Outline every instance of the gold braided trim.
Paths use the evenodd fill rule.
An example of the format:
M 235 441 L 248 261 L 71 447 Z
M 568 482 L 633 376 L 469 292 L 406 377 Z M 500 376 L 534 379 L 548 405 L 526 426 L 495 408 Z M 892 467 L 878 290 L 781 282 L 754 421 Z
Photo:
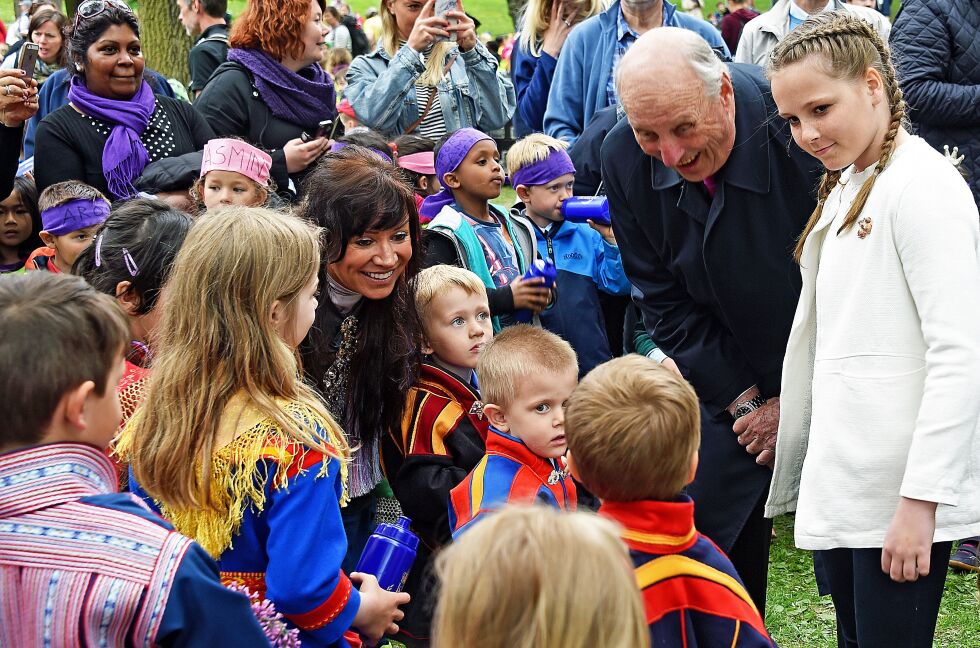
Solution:
M 267 485 L 271 482 L 274 489 L 286 489 L 291 465 L 296 467 L 295 474 L 304 474 L 307 453 L 321 453 L 295 441 L 270 418 L 263 416 L 260 411 L 238 394 L 231 399 L 222 416 L 218 438 L 234 437 L 233 441 L 217 450 L 212 457 L 210 490 L 212 499 L 218 506 L 177 510 L 158 502 L 163 517 L 170 521 L 179 532 L 195 540 L 216 560 L 232 545 L 232 539 L 239 532 L 246 506 L 259 514 L 264 510 Z M 279 402 L 285 411 L 310 429 L 318 429 L 328 438 L 324 440 L 331 449 L 336 448 L 332 440 L 333 427 L 310 408 L 298 402 Z M 315 478 L 327 477 L 330 457 L 325 457 Z M 124 454 L 129 441 L 124 434 L 117 444 L 116 453 Z M 347 462 L 341 457 L 341 484 L 347 486 Z M 246 428 L 244 432 L 223 434 L 229 425 L 239 429 Z M 345 486 L 339 504 L 346 504 L 348 497 Z M 271 459 L 274 469 L 269 471 L 270 464 L 261 459 Z

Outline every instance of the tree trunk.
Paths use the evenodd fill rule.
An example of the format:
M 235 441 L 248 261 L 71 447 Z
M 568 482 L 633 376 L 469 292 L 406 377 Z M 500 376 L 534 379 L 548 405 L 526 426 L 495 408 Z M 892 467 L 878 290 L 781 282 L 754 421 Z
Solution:
M 177 5 L 173 0 L 141 0 L 140 5 L 139 18 L 143 48 L 147 66 L 169 78 L 177 79 L 186 85 L 189 81 L 188 55 L 193 42 L 180 23 Z

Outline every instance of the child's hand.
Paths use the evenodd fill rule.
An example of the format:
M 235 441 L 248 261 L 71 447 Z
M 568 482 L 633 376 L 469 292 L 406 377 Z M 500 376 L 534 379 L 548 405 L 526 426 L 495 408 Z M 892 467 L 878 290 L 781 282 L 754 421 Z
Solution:
M 916 581 L 919 576 L 928 576 L 931 567 L 930 560 L 935 528 L 936 503 L 902 497 L 886 534 L 882 555 L 881 564 L 883 572 L 889 575 L 894 582 L 907 582 Z
M 605 225 L 589 219 L 587 222 L 591 228 L 598 232 L 609 245 L 618 246 L 611 225 Z
M 375 576 L 362 573 L 351 573 L 349 577 L 358 587 L 361 598 L 360 606 L 352 624 L 361 634 L 365 636 L 373 643 L 378 642 L 384 635 L 397 633 L 399 629 L 397 623 L 405 616 L 398 606 L 408 603 L 410 599 L 410 594 L 402 592 L 391 592 L 381 589 Z
M 552 296 L 552 290 L 544 287 L 544 278 L 538 277 L 527 279 L 520 277 L 510 283 L 515 309 L 526 309 L 537 313 L 543 310 L 550 303 Z

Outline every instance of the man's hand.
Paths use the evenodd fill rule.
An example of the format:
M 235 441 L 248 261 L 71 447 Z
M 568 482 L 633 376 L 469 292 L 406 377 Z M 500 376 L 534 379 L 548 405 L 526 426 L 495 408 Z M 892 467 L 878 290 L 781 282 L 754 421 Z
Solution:
M 882 570 L 895 582 L 911 582 L 928 575 L 930 571 L 931 552 L 935 529 L 935 515 L 937 503 L 901 497 L 896 511 L 885 537 L 881 561 Z M 937 568 L 945 569 L 945 563 Z
M 753 455 L 757 455 L 756 460 L 758 464 L 772 468 L 774 463 L 776 439 L 778 428 L 780 412 L 780 405 L 778 396 L 770 399 L 758 409 L 736 420 L 733 426 L 733 430 L 738 436 L 738 442 L 745 447 L 747 452 Z

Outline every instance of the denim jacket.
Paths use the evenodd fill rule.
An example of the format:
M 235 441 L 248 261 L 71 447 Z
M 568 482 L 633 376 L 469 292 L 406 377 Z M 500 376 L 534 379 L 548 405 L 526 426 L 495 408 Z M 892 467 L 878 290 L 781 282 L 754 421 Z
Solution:
M 401 135 L 420 117 L 424 107 L 418 106 L 415 85 L 425 68 L 421 56 L 406 44 L 392 57 L 381 47 L 370 54 L 357 57 L 349 67 L 345 95 L 356 113 L 359 122 L 389 137 Z M 503 127 L 513 115 L 516 103 L 514 88 L 509 79 L 497 74 L 497 61 L 482 44 L 478 44 L 467 52 L 459 51 L 447 77 L 441 80 L 437 85 L 447 133 L 465 127 L 472 127 L 487 132 Z

